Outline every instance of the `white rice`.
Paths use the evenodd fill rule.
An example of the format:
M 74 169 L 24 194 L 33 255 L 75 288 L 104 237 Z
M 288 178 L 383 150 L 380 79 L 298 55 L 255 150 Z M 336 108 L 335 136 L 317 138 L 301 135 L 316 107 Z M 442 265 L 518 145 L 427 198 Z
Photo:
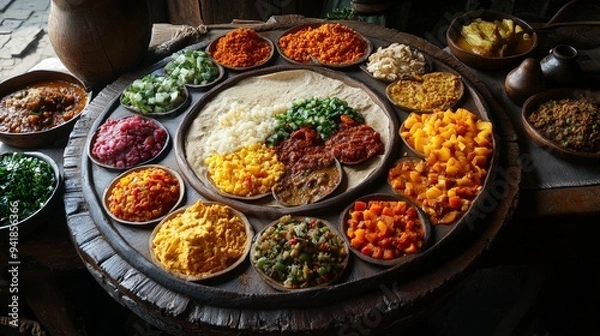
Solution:
M 218 154 L 223 155 L 234 152 L 244 147 L 254 143 L 264 143 L 267 137 L 274 133 L 277 124 L 275 116 L 284 113 L 289 107 L 285 104 L 281 104 L 276 106 L 266 107 L 255 105 L 249 110 L 245 107 L 235 101 L 230 106 L 228 111 L 217 118 L 217 123 L 211 130 L 210 134 L 203 139 L 205 158 L 213 154 Z

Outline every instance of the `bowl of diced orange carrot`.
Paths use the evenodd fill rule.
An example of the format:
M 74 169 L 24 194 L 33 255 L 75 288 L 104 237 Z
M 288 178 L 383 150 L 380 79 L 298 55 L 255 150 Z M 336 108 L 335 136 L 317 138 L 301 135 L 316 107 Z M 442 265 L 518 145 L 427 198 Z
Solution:
M 406 198 L 399 195 L 381 194 L 377 193 L 364 196 L 354 201 L 342 212 L 340 220 L 343 236 L 348 243 L 352 252 L 359 258 L 368 262 L 380 265 L 389 266 L 401 264 L 413 259 L 426 249 L 431 233 L 431 226 L 427 217 L 416 205 Z

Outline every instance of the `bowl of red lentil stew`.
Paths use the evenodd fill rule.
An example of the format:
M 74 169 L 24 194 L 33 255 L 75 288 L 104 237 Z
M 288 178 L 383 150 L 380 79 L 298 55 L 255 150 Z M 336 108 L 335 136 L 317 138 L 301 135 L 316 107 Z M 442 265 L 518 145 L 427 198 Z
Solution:
M 114 220 L 123 224 L 136 225 L 145 225 L 158 223 L 166 215 L 179 206 L 183 200 L 185 193 L 185 185 L 180 175 L 176 171 L 161 165 L 143 165 L 126 171 L 114 178 L 110 184 L 105 190 L 103 197 L 103 207 L 107 214 Z
M 46 71 L 39 70 L 18 75 L 0 83 L 0 141 L 11 146 L 21 148 L 33 148 L 45 146 L 65 138 L 71 131 L 76 121 L 91 99 L 91 93 L 87 92 L 82 82 L 69 74 L 57 71 Z
M 528 134 L 535 143 L 553 153 L 566 158 L 591 159 L 600 159 L 600 92 L 570 88 L 559 88 L 545 91 L 530 97 L 524 104 L 522 108 L 522 122 Z
M 257 68 L 268 62 L 274 54 L 275 47 L 272 41 L 266 37 L 260 35 L 252 29 L 246 28 L 238 28 L 229 32 L 222 36 L 215 38 L 207 47 L 206 52 L 219 64 L 225 68 L 239 71 Z
M 353 66 L 362 63 L 367 60 L 373 49 L 372 43 L 365 37 L 348 26 L 337 23 L 312 23 L 310 24 L 304 24 L 293 27 L 283 33 L 278 39 L 276 44 L 278 51 L 283 58 L 292 64 L 309 65 L 320 65 L 332 68 L 339 68 Z
M 371 263 L 386 266 L 392 266 L 407 262 L 426 249 L 431 235 L 431 225 L 425 213 L 409 199 L 399 195 L 377 193 L 364 196 L 354 201 L 341 213 L 340 220 L 342 235 L 350 247 L 351 251 L 359 258 Z

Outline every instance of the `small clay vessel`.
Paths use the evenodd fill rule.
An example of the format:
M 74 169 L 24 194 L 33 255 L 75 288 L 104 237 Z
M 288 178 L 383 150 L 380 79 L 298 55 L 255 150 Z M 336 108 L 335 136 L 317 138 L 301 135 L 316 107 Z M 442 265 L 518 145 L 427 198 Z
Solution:
M 504 87 L 508 97 L 516 104 L 520 106 L 524 103 L 526 99 L 533 95 L 542 91 L 546 88 L 547 83 L 542 71 L 540 61 L 534 58 L 526 58 L 520 65 L 509 72 L 505 78 Z
M 543 58 L 540 62 L 542 71 L 546 79 L 556 86 L 572 86 L 576 85 L 578 81 L 581 81 L 581 69 L 577 61 L 578 51 L 573 47 L 565 44 L 561 44 L 551 49 L 548 55 Z

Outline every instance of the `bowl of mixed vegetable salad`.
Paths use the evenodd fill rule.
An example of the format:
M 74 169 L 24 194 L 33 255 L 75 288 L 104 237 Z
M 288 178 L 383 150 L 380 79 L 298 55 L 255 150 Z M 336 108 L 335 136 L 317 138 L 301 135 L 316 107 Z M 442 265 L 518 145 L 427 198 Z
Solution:
M 347 245 L 329 222 L 318 218 L 286 215 L 271 223 L 257 234 L 251 248 L 251 263 L 256 270 L 266 281 L 270 285 L 276 289 L 285 291 L 327 286 L 340 278 L 348 263 L 349 253 Z
M 18 230 L 20 235 L 31 233 L 38 225 L 45 221 L 45 217 L 57 197 L 61 179 L 59 168 L 53 159 L 43 153 L 35 152 L 9 152 L 0 155 L 0 189 L 3 193 L 0 197 L 0 230 L 7 230 L 11 232 Z

